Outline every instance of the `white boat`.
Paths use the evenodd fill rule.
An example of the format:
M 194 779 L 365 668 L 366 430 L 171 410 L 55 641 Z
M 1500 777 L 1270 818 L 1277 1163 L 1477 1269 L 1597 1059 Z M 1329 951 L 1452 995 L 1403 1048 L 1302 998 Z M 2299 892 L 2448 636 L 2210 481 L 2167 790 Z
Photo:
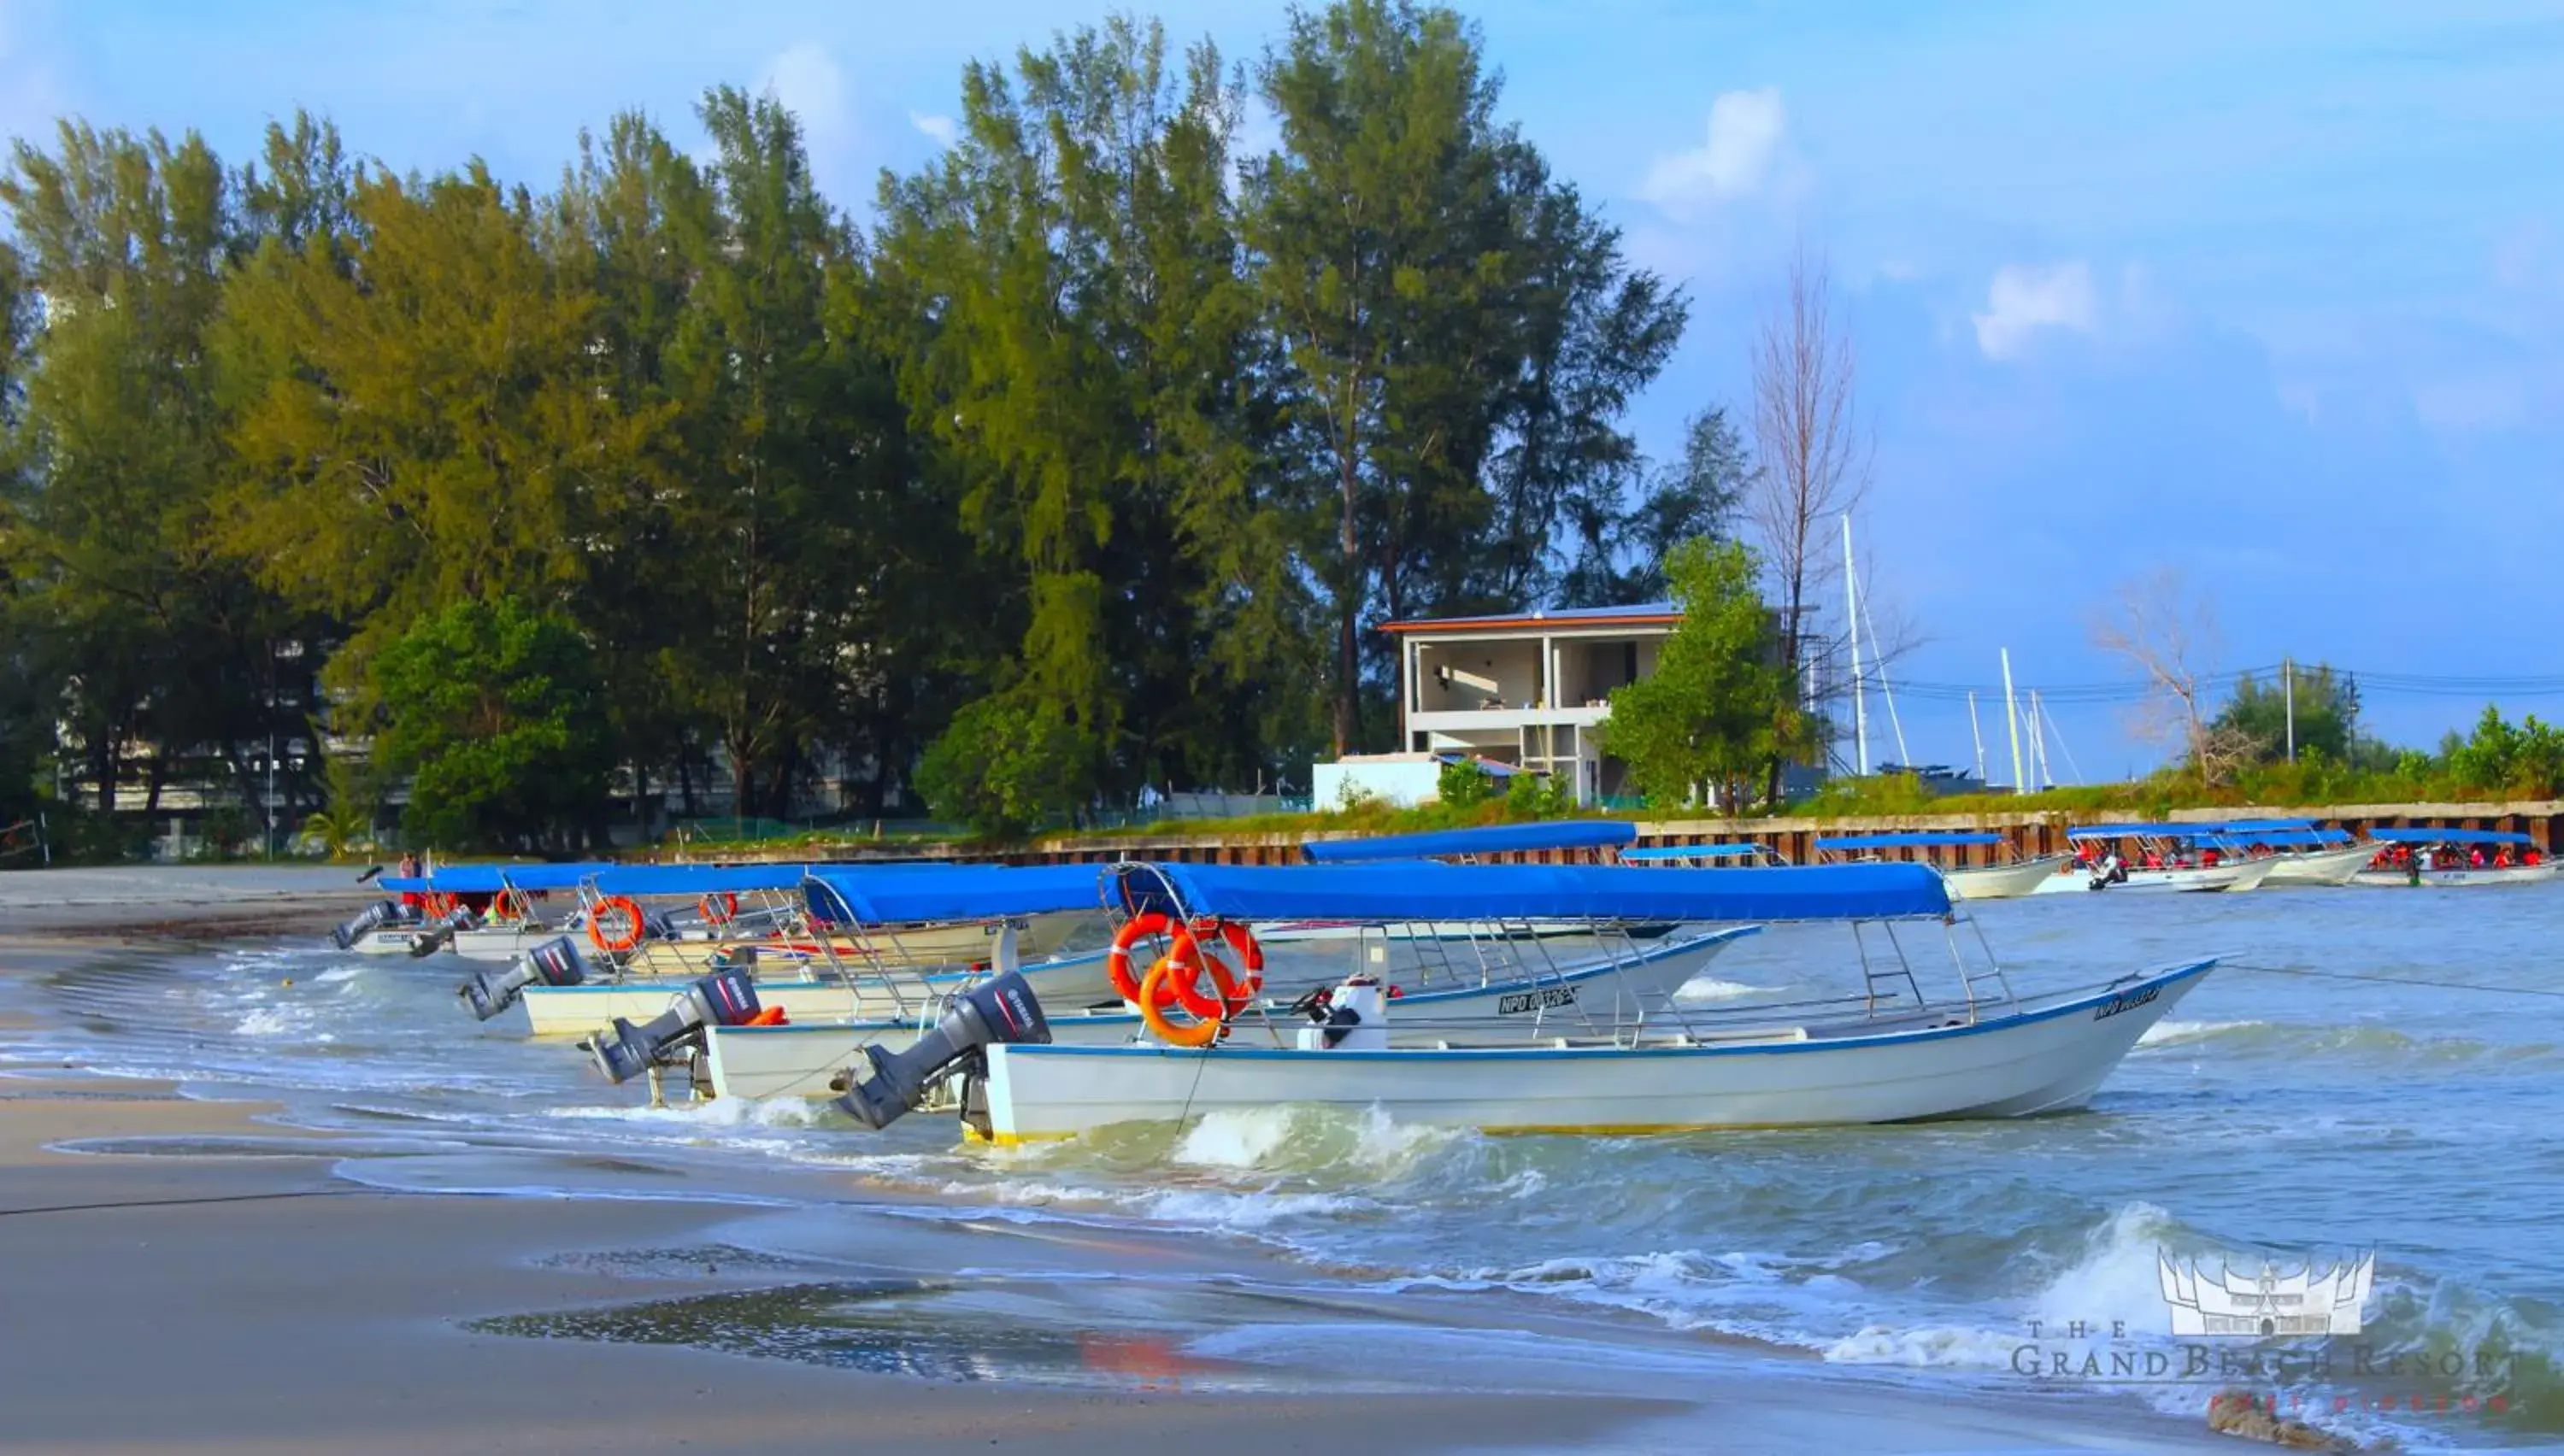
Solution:
M 2173 1008 L 2217 962 L 2206 958 L 2084 992 L 2022 1002 L 2001 1015 L 1971 1017 L 1956 1003 L 1893 1020 L 1854 1019 L 1766 1026 L 1662 1043 L 1412 1049 L 989 1045 L 981 1085 L 987 1141 L 1007 1144 L 1068 1139 L 1116 1123 L 1184 1121 L 1216 1112 L 1301 1104 L 1383 1112 L 1397 1123 L 1512 1133 L 1635 1134 L 2025 1116 L 2076 1106 L 2090 1097 L 2142 1034 Z
M 2072 1106 L 2090 1096 L 2130 1047 L 2217 963 L 2205 958 L 2071 992 L 2021 1000 L 1990 953 L 1969 964 L 1943 881 L 1928 865 L 1885 863 L 1732 872 L 1520 866 L 1412 868 L 1391 881 L 1325 869 L 1250 870 L 1178 865 L 1122 866 L 1118 898 L 1135 914 L 1243 920 L 1321 915 L 1388 920 L 1481 914 L 1496 908 L 1537 919 L 1852 922 L 1860 951 L 1861 989 L 1839 1002 L 1678 1013 L 1594 1036 L 1562 1035 L 1539 1045 L 1452 1040 L 1425 1047 L 1393 1044 L 1400 1006 L 1367 973 L 1336 987 L 1325 1023 L 1302 1028 L 1287 1048 L 1236 1035 L 1191 1047 L 1060 1043 L 1022 983 L 1004 975 L 974 991 L 909 1051 L 870 1047 L 838 1104 L 867 1125 L 882 1128 L 956 1077 L 964 1128 L 996 1143 L 1048 1141 L 1130 1122 L 1180 1122 L 1214 1112 L 1296 1105 L 1381 1110 L 1398 1122 L 1510 1132 L 1638 1133 L 2028 1115 Z M 1898 928 L 1941 936 L 1959 971 L 1951 995 L 1926 999 Z
M 2252 858 L 2233 851 L 2221 836 L 2221 826 L 2210 824 L 2130 824 L 2079 827 L 2068 831 L 2069 842 L 2087 846 L 2114 845 L 2124 838 L 2139 845 L 2141 858 L 2119 856 L 2117 866 L 2095 869 L 2093 883 L 2117 893 L 2246 893 L 2261 886 L 2275 866 L 2275 857 Z M 2143 865 L 2141 856 L 2155 857 L 2156 865 Z
M 2339 887 L 2349 885 L 2370 863 L 2374 855 L 2373 846 L 2352 843 L 2329 849 L 2316 849 L 2271 855 L 2272 868 L 2264 884 L 2273 887 Z
M 2350 883 L 2371 888 L 2475 888 L 2537 884 L 2554 879 L 2557 867 L 2543 856 L 2529 835 L 2513 831 L 2398 826 L 2372 828 L 2371 838 L 2405 863 L 2360 871 Z
M 1910 831 L 1889 833 L 1818 837 L 1814 844 L 1825 863 L 1873 863 L 1893 852 L 1923 851 L 1927 854 L 1973 849 L 2010 851 L 2008 836 L 1990 831 Z M 2068 863 L 2068 857 L 2060 854 L 1980 866 L 1953 865 L 1935 860 L 1953 900 L 1986 900 L 2015 898 L 2039 892 L 2047 879 Z
M 1760 930 L 1756 927 L 1730 927 L 1673 937 L 1510 980 L 1494 980 L 1479 986 L 1411 992 L 1393 999 L 1392 1042 L 1428 1044 L 1456 1038 L 1528 1040 L 1641 1024 L 1726 947 Z M 696 1084 L 719 1098 L 827 1097 L 845 1090 L 839 1076 L 868 1044 L 905 1047 L 939 1019 L 941 1006 L 922 1017 L 837 1022 L 794 1016 L 786 1026 L 708 1027 Z M 1055 1041 L 1079 1046 L 1130 1043 L 1144 1034 L 1144 1021 L 1134 1008 L 1053 1013 L 1048 1018 Z M 1231 1030 L 1245 1041 L 1276 1041 L 1298 1025 L 1279 1004 L 1242 1014 Z

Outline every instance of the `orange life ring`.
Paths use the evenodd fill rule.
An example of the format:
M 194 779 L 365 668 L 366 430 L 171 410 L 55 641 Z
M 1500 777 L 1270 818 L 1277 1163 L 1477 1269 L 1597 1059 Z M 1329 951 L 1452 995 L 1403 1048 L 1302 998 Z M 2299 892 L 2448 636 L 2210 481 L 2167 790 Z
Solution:
M 592 943 L 600 950 L 609 954 L 630 951 L 642 941 L 646 928 L 645 917 L 637 902 L 626 896 L 609 896 L 600 900 L 588 915 L 587 933 Z M 606 929 L 610 917 L 620 929 L 610 933 Z
M 1247 1007 L 1261 987 L 1261 977 L 1251 974 L 1241 977 L 1232 974 L 1226 962 L 1216 954 L 1196 950 L 1192 956 L 1179 956 L 1173 951 L 1161 959 L 1174 962 L 1161 980 L 1158 1004 L 1162 1008 L 1171 1000 L 1198 1019 L 1224 1020 Z M 1201 971 L 1207 967 L 1217 991 L 1216 997 L 1203 991 L 1200 984 Z
M 1142 987 L 1140 979 L 1133 974 L 1130 958 L 1131 948 L 1144 937 L 1155 935 L 1174 936 L 1175 944 L 1170 955 L 1191 945 L 1191 936 L 1179 923 L 1161 913 L 1151 912 L 1133 917 L 1117 932 L 1106 962 L 1107 972 L 1113 986 L 1126 1002 L 1141 1001 Z
M 716 925 L 726 925 L 738 918 L 741 909 L 736 893 L 723 892 L 718 895 L 706 895 L 699 901 L 698 910 L 704 919 Z
M 431 892 L 425 897 L 424 912 L 431 919 L 439 919 L 452 914 L 460 905 L 459 897 L 451 893 Z
M 523 892 L 512 889 L 503 889 L 493 900 L 490 910 L 490 918 L 496 921 L 521 921 L 531 916 L 531 902 Z
M 1170 1019 L 1159 1004 L 1161 997 L 1168 995 L 1168 979 L 1181 963 L 1188 971 L 1198 969 L 1170 954 L 1159 958 L 1153 965 L 1142 983 L 1137 999 L 1144 1022 L 1150 1031 L 1172 1045 L 1187 1048 L 1206 1048 L 1221 1035 L 1222 1023 L 1216 1019 L 1203 1019 L 1180 1025 Z
M 1233 1015 L 1243 1010 L 1262 989 L 1263 953 L 1250 929 L 1242 923 L 1213 919 L 1194 923 L 1189 929 L 1196 943 L 1207 942 L 1214 936 L 1224 940 L 1237 955 L 1245 975 L 1232 979 L 1216 954 L 1207 957 L 1225 1005 L 1222 1015 Z M 1194 985 L 1190 977 L 1179 983 L 1179 992 Z M 1196 1010 L 1197 1015 L 1214 1014 L 1205 1010 Z M 1186 1009 L 1195 1009 L 1189 1001 Z

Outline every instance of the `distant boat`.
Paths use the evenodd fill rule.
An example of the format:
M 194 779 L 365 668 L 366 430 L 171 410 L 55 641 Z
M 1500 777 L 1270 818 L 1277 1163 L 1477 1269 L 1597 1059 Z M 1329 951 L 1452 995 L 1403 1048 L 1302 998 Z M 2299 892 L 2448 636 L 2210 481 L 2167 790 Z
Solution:
M 2557 867 L 2537 850 L 2530 835 L 2509 831 L 2390 826 L 2371 830 L 2373 840 L 2391 847 L 2377 858 L 2395 857 L 2402 861 L 2362 871 L 2353 878 L 2352 884 L 2381 888 L 2470 888 L 2543 883 L 2555 878 Z
M 2244 857 L 2218 845 L 2216 825 L 2166 824 L 2093 825 L 2068 830 L 2069 842 L 2092 846 L 2132 841 L 2139 853 L 2120 856 L 2119 869 L 2102 875 L 2114 891 L 2182 893 L 2244 893 L 2259 887 L 2276 867 L 2275 857 Z
M 1981 866 L 1952 866 L 1935 861 L 1954 900 L 1988 900 L 2016 898 L 2034 894 L 2070 862 L 2067 855 L 2055 854 Z M 1814 847 L 1822 854 L 1846 856 L 1845 863 L 1882 859 L 1884 851 L 1896 849 L 1953 849 L 2004 846 L 2010 856 L 2008 836 L 1993 832 L 1922 831 L 1817 838 Z

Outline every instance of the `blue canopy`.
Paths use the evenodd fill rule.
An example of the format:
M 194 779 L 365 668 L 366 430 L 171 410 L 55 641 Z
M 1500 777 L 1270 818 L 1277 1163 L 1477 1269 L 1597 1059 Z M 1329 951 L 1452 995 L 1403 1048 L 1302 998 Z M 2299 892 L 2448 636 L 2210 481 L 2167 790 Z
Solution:
M 2396 827 L 2371 828 L 2371 838 L 2381 841 L 2414 844 L 2440 844 L 2527 845 L 2533 842 L 2528 834 L 2517 832 L 2457 828 Z
M 1011 868 L 985 865 L 900 865 L 896 866 L 820 866 L 811 868 L 805 882 L 811 913 L 825 921 L 878 925 L 983 921 L 1056 912 L 1100 910 L 1104 904 L 1098 868 L 1092 864 Z
M 2215 824 L 2193 823 L 2126 823 L 2082 826 L 2068 829 L 2068 839 L 2087 839 L 2131 837 L 2196 838 L 2214 835 L 2221 827 Z
M 2000 844 L 2006 836 L 1992 832 L 1923 831 L 1925 832 L 1889 833 L 1816 838 L 1813 844 L 1819 850 L 1849 850 L 1917 847 L 1944 847 Z
M 1376 837 L 1306 842 L 1301 848 L 1306 858 L 1315 863 L 1342 863 L 1395 859 L 1429 859 L 1462 855 L 1612 847 L 1631 844 L 1637 836 L 1636 825 L 1623 821 L 1566 820 Z
M 1911 864 L 1777 867 L 1740 875 L 1714 870 L 1638 870 L 1609 866 L 1458 866 L 1427 862 L 1387 874 L 1362 868 L 1322 866 L 1260 868 L 1137 863 L 1114 868 L 1125 907 L 1261 922 L 1326 920 L 1391 924 L 1420 921 L 1593 920 L 1614 922 L 1760 922 L 1944 917 L 1951 907 L 1943 880 L 1931 867 Z
M 2350 843 L 2351 837 L 2347 832 L 2337 829 L 2318 829 L 2301 825 L 2291 827 L 2239 829 L 2233 826 L 2224 826 L 2220 837 L 2250 845 L 2286 846 L 2337 845 Z
M 1683 846 L 1666 846 L 1623 850 L 1618 857 L 1622 863 L 1637 863 L 1742 857 L 1772 852 L 1764 845 L 1749 842 Z
M 600 870 L 593 879 L 600 895 L 645 896 L 696 896 L 712 894 L 796 891 L 811 872 L 805 863 L 732 866 L 696 865 L 620 866 Z
M 615 867 L 601 862 L 565 864 L 464 865 L 438 868 L 430 877 L 383 877 L 379 883 L 387 891 L 402 893 L 495 894 L 504 890 L 538 891 L 572 889 L 598 873 Z

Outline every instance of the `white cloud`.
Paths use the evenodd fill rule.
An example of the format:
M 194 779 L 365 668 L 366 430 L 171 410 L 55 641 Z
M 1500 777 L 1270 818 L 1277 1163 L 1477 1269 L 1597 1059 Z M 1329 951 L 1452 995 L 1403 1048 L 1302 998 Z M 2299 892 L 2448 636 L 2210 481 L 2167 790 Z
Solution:
M 1986 312 L 1972 314 L 1979 346 L 1990 359 L 2009 360 L 2024 354 L 2041 329 L 2064 329 L 2090 334 L 2098 328 L 2098 301 L 2088 264 L 2078 261 L 2043 267 L 2008 264 L 1998 269 L 1990 286 Z
M 957 133 L 957 123 L 953 117 L 910 110 L 908 118 L 913 127 L 942 146 L 951 146 Z
M 1642 198 L 1674 213 L 1755 196 L 1771 181 L 1783 149 L 1787 122 L 1777 87 L 1754 91 L 1731 91 L 1717 97 L 1710 107 L 1705 141 L 1699 147 L 1653 158 L 1638 193 Z
M 845 74 L 824 46 L 810 40 L 791 45 L 770 59 L 758 77 L 757 89 L 774 97 L 798 117 L 815 173 L 825 182 L 853 165 L 857 133 Z

